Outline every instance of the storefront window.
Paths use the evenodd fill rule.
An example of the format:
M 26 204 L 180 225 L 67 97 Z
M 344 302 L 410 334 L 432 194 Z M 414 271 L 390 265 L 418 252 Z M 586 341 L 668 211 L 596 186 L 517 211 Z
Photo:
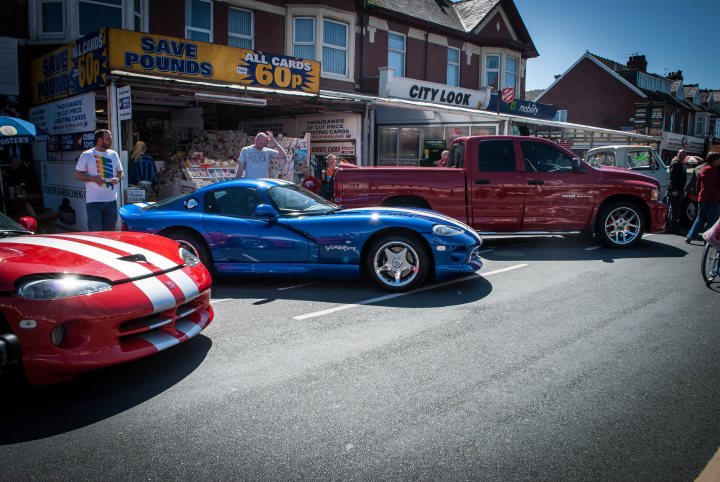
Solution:
M 487 55 L 485 58 L 485 86 L 489 86 L 496 90 L 498 89 L 499 81 L 499 77 L 500 55 Z
M 40 24 L 40 29 L 39 36 L 42 38 L 64 36 L 65 27 L 64 14 L 65 6 L 63 1 L 51 0 L 41 0 L 39 4 Z
M 447 74 L 447 84 L 453 86 L 459 86 L 460 82 L 460 50 L 452 47 L 448 47 Z
M 505 60 L 505 70 L 504 87 L 516 88 L 517 84 L 518 64 L 518 59 L 513 57 L 507 56 Z
M 444 139 L 444 126 L 428 126 L 426 127 L 422 127 L 422 132 L 424 140 L 433 139 Z
M 306 59 L 315 59 L 315 19 L 311 17 L 294 17 L 293 42 L 293 56 Z
M 228 45 L 231 46 L 249 49 L 253 49 L 253 24 L 251 11 L 234 8 L 230 8 L 228 15 Z
M 212 42 L 212 2 L 208 0 L 186 0 L 186 38 L 199 41 Z
M 379 156 L 381 165 L 387 163 L 382 161 L 391 161 L 391 164 L 395 164 L 397 157 L 397 145 L 399 129 L 395 127 L 381 127 L 379 130 Z
M 395 76 L 404 77 L 405 75 L 405 57 L 406 47 L 405 43 L 406 39 L 404 35 L 391 32 L 389 32 L 388 43 L 388 66 L 394 68 L 395 72 Z
M 346 76 L 347 74 L 347 37 L 348 27 L 346 24 L 328 20 L 324 20 L 323 25 L 323 50 L 322 67 L 324 72 Z
M 445 136 L 446 142 L 449 146 L 453 140 L 459 137 L 464 137 L 469 135 L 469 126 L 447 126 L 445 130 Z
M 112 27 L 123 28 L 123 17 L 122 0 L 94 0 L 90 1 L 80 0 L 78 2 L 79 35 L 84 35 L 95 31 L 103 27 Z
M 420 135 L 420 128 L 400 128 L 399 149 L 399 160 L 415 160 L 419 159 Z
M 471 135 L 475 136 L 478 135 L 495 135 L 497 134 L 495 126 L 471 126 Z

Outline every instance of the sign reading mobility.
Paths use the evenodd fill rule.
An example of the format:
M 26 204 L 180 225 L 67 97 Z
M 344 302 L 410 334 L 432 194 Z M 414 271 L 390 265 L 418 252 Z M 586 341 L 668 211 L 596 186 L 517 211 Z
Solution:
M 315 93 L 319 92 L 320 62 L 208 43 L 108 28 L 110 49 L 110 69 L 207 81 L 217 81 L 243 85 L 291 90 Z
M 39 104 L 66 97 L 75 95 L 104 87 L 108 71 L 107 40 L 107 29 L 102 29 L 94 33 L 82 37 L 39 58 L 32 61 L 31 68 L 32 100 L 33 104 Z
M 553 120 L 557 112 L 558 108 L 554 106 L 546 104 L 542 104 L 524 100 L 514 99 L 511 103 L 501 102 L 499 112 L 514 115 L 547 120 Z M 487 110 L 497 112 L 497 94 L 492 94 Z

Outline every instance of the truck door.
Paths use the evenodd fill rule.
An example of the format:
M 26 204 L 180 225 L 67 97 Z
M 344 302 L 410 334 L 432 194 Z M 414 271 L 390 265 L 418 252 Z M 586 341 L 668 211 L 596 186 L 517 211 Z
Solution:
M 486 139 L 477 143 L 467 142 L 466 150 L 475 148 L 476 152 L 466 152 L 468 190 L 470 195 L 472 227 L 482 232 L 508 232 L 521 230 L 524 201 L 524 178 L 517 165 L 513 139 Z
M 538 141 L 520 140 L 525 170 L 525 203 L 523 231 L 569 231 L 582 230 L 588 225 L 598 193 L 595 184 L 595 176 L 590 172 L 573 169 L 573 158 L 562 150 L 548 143 Z

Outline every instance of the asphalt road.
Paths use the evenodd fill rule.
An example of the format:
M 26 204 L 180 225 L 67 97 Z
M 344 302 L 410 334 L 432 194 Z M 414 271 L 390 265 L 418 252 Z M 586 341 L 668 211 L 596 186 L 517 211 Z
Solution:
M 216 280 L 214 290 L 215 321 L 189 342 L 139 362 L 91 373 L 63 385 L 38 388 L 0 386 L 0 479 L 113 480 L 229 479 L 302 480 L 444 479 L 517 480 L 694 480 L 720 447 L 720 282 L 708 288 L 700 278 L 700 244 L 688 246 L 680 236 L 654 235 L 633 250 L 609 250 L 583 238 L 537 238 L 487 239 L 483 255 L 487 263 L 478 275 L 453 278 L 409 295 L 389 297 L 360 280 Z

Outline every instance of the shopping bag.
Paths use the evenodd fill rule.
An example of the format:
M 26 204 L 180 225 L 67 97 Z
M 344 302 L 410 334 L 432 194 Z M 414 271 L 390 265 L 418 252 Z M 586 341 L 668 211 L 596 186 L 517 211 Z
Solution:
M 706 241 L 716 249 L 720 249 L 720 217 L 712 227 L 705 232 L 701 235 Z

